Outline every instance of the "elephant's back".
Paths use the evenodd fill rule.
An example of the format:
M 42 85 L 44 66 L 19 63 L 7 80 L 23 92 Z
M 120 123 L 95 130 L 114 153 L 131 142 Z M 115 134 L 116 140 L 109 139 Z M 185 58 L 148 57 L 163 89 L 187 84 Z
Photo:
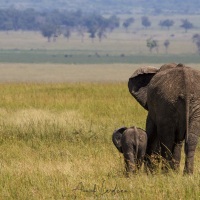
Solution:
M 185 95 L 188 89 L 189 84 L 188 81 L 187 73 L 188 68 L 184 67 L 178 67 L 162 71 L 156 74 L 152 79 L 149 86 L 148 93 L 148 99 L 158 99 L 161 101 L 169 102 L 172 103 L 172 102 L 176 103 L 180 97 L 181 98 L 184 99 L 186 95 Z
M 191 72 L 191 79 L 190 77 L 191 81 L 191 92 L 193 95 L 194 96 L 200 97 L 200 71 L 195 69 L 192 69 Z

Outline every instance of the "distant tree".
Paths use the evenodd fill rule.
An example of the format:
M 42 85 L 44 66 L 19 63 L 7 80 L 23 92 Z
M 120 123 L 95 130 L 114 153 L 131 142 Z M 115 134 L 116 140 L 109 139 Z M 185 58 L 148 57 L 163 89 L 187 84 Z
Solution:
M 65 38 L 67 38 L 68 41 L 71 35 L 71 31 L 70 27 L 64 27 L 66 28 L 62 31 Z
M 38 14 L 35 10 L 30 8 L 31 9 L 27 9 L 23 11 L 21 11 L 19 20 L 17 21 L 19 21 L 20 29 L 25 30 L 38 30 L 38 24 L 36 20 L 36 17 Z
M 8 21 L 4 22 L 3 26 L 5 27 L 3 28 L 8 34 L 8 31 L 13 30 L 13 25 L 12 21 Z
M 193 28 L 194 27 L 193 24 L 186 19 L 182 19 L 182 21 L 181 19 L 182 23 L 180 27 L 184 28 L 186 33 L 188 30 Z
M 167 20 L 160 21 L 159 24 L 161 27 L 167 27 L 167 28 L 169 31 L 170 27 L 174 25 L 174 21 L 173 20 L 165 19 Z
M 151 53 L 153 49 L 156 49 L 157 54 L 158 52 L 158 41 L 157 40 L 153 40 L 152 38 L 148 39 L 147 38 L 146 44 L 149 49 L 149 50 Z
M 56 27 L 54 25 L 50 24 L 43 24 L 45 25 L 41 26 L 41 30 L 40 30 L 43 36 L 46 37 L 47 37 L 49 43 L 51 41 L 51 37 L 55 37 L 56 33 Z
M 165 40 L 163 44 L 165 48 L 166 52 L 167 54 L 168 52 L 168 48 L 170 44 L 170 41 L 169 40 Z
M 196 44 L 198 53 L 200 54 L 200 34 L 194 34 L 192 38 L 193 42 Z
M 52 38 L 54 42 L 58 36 L 62 33 L 66 37 L 69 39 L 72 31 L 76 30 L 81 37 L 81 41 L 83 41 L 84 33 L 88 32 L 91 39 L 94 40 L 94 38 L 98 37 L 100 42 L 104 38 L 105 38 L 108 31 L 111 32 L 120 25 L 120 19 L 115 15 L 109 16 L 111 17 L 106 18 L 101 15 L 96 13 L 92 14 L 84 13 L 80 10 L 76 11 L 63 11 L 56 9 L 44 10 L 24 9 L 26 10 L 20 9 L 18 10 L 11 7 L 8 9 L 0 9 L 0 30 L 7 31 L 12 30 L 16 31 L 21 30 L 40 31 L 43 36 L 47 38 L 50 43 Z M 67 29 L 63 30 L 63 27 L 67 27 Z M 129 19 L 129 23 L 133 19 Z
M 127 19 L 123 22 L 122 26 L 123 24 L 123 26 L 126 30 L 127 33 L 129 27 L 133 22 L 134 24 L 134 19 L 135 18 L 131 17 Z
M 107 19 L 100 15 L 94 14 L 92 16 L 88 17 L 85 23 L 85 25 L 87 28 L 87 30 L 89 34 L 89 36 L 92 40 L 92 42 L 97 35 L 98 37 L 100 42 L 101 41 L 103 37 L 104 39 L 106 36 L 106 31 L 111 28 L 110 27 L 111 23 L 110 19 L 111 18 Z
M 94 39 L 96 36 L 97 29 L 95 27 L 91 27 L 88 29 L 89 35 L 90 39 L 91 37 L 92 42 L 94 42 Z
M 148 17 L 144 16 L 141 18 L 141 21 L 142 25 L 146 28 L 151 26 L 151 23 Z
M 107 28 L 112 32 L 114 29 L 119 27 L 120 25 L 120 20 L 116 15 L 112 15 L 108 20 L 108 27 Z
M 106 29 L 102 28 L 98 30 L 97 35 L 99 39 L 100 43 L 104 37 L 105 39 L 106 37 L 105 30 Z
M 95 36 L 96 38 L 96 34 L 100 25 L 99 25 L 101 20 L 102 20 L 100 16 L 95 14 L 94 15 L 87 17 L 86 22 L 85 20 L 85 25 L 87 28 L 88 34 L 89 32 L 89 36 L 91 39 L 93 43 Z
M 78 35 L 81 37 L 81 42 L 84 42 L 84 38 L 86 30 L 85 26 L 81 25 L 78 25 L 77 28 Z
M 16 31 L 20 29 L 22 24 L 21 16 L 22 16 L 20 11 L 19 11 L 15 9 L 11 9 L 11 8 L 7 10 L 8 14 L 7 12 L 7 19 L 10 19 L 12 22 L 12 26 L 14 31 Z

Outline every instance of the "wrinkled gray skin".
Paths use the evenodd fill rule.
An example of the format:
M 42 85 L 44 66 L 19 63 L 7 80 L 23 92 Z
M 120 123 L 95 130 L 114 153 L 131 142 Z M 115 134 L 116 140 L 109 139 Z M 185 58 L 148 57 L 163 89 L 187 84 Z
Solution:
M 173 63 L 164 65 L 159 69 L 148 67 L 141 68 L 135 71 L 135 72 L 129 80 L 128 86 L 130 92 L 136 99 L 148 112 L 146 123 L 146 130 L 148 139 L 147 148 L 147 157 L 152 155 L 155 150 L 156 140 L 159 139 L 161 146 L 161 154 L 169 163 L 172 169 L 179 169 L 181 154 L 181 149 L 183 141 L 185 140 L 185 160 L 184 173 L 191 174 L 193 173 L 194 158 L 195 150 L 197 145 L 200 132 L 200 71 L 187 67 L 181 64 L 177 65 Z
M 119 152 L 123 153 L 125 164 L 126 171 L 135 173 L 141 167 L 145 154 L 146 150 L 147 140 L 146 132 L 143 130 L 139 128 L 134 127 L 126 128 L 125 126 L 114 131 L 112 136 L 112 140 L 114 144 L 119 151 Z

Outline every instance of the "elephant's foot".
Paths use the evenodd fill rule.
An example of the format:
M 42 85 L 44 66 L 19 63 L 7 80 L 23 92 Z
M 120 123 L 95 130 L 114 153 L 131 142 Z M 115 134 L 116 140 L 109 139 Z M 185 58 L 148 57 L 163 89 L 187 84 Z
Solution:
M 193 163 L 187 162 L 189 161 L 186 161 L 183 173 L 185 175 L 192 175 L 193 173 Z
M 155 174 L 157 172 L 158 172 L 161 161 L 162 160 L 160 155 L 156 154 L 152 154 L 151 156 L 146 157 L 145 164 L 145 169 L 147 173 L 148 175 L 148 173 Z
M 193 174 L 194 164 L 194 152 L 189 152 L 191 153 L 187 155 L 185 161 L 184 172 L 183 170 L 184 174 Z
M 161 166 L 162 173 L 167 173 L 172 169 L 171 166 L 171 161 L 167 160 L 163 158 L 162 161 L 162 168 Z
M 127 174 L 132 173 L 136 173 L 138 169 L 136 165 L 137 164 L 135 164 L 128 160 L 125 160 L 126 166 L 125 165 L 126 171 Z
M 193 170 L 191 169 L 186 169 L 184 168 L 183 174 L 186 175 L 192 175 L 193 174 Z
M 169 162 L 171 169 L 175 171 L 175 172 L 179 172 L 180 168 L 180 161 L 178 161 L 174 159 L 173 159 L 170 161 Z

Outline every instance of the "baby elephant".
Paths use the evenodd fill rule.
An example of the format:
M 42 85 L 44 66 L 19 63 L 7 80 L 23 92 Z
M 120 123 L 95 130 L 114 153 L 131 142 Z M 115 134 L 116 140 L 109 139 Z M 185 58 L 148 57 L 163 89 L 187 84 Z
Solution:
M 127 127 L 121 127 L 113 132 L 112 139 L 113 142 L 116 147 L 119 151 L 119 152 L 123 153 L 124 158 L 125 162 L 125 167 L 127 172 L 136 172 L 141 166 L 146 152 L 147 140 L 147 136 L 145 131 L 139 128 L 135 127 L 125 128 Z

